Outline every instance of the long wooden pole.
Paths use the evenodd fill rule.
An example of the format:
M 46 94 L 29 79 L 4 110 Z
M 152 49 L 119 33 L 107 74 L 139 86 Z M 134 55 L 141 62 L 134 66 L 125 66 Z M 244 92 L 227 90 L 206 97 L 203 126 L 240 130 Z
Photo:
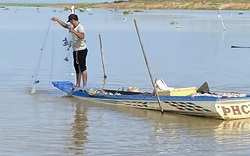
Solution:
M 105 62 L 103 52 L 102 43 L 101 36 L 99 33 L 99 37 L 100 49 L 101 56 L 103 69 L 104 75 L 104 79 L 108 78 L 107 77 L 105 67 Z
M 136 21 L 135 19 L 134 21 L 134 25 L 135 23 L 136 30 L 140 44 L 143 54 L 145 62 L 147 67 L 148 73 L 150 77 L 153 88 L 154 88 L 155 94 L 156 95 L 159 106 L 160 109 L 163 114 L 163 111 L 160 100 L 156 87 L 154 83 L 153 79 L 148 63 L 145 51 L 144 50 L 144 49 L 140 36 L 138 28 Z

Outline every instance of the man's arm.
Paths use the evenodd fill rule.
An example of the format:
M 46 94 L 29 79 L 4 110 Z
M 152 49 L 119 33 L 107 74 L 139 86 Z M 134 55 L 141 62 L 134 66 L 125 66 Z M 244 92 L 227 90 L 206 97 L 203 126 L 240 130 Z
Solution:
M 66 23 L 55 17 L 52 17 L 51 20 L 57 22 L 63 27 L 67 29 L 69 29 Z

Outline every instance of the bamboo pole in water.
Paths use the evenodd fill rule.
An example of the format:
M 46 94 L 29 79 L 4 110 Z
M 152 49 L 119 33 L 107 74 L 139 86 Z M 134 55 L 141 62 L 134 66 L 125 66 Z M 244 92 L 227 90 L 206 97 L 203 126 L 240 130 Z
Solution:
M 134 25 L 135 23 L 136 30 L 140 44 L 143 54 L 144 58 L 147 68 L 151 81 L 153 87 L 155 92 L 155 96 L 156 95 L 159 106 L 160 109 L 163 114 L 163 111 L 160 100 L 156 87 L 154 83 L 153 79 L 148 63 L 145 51 L 144 50 L 144 49 L 140 36 L 138 28 L 136 21 L 135 19 L 134 21 Z
M 220 18 L 223 28 L 224 31 L 226 31 L 224 23 L 220 14 L 220 11 L 218 9 L 218 17 Z

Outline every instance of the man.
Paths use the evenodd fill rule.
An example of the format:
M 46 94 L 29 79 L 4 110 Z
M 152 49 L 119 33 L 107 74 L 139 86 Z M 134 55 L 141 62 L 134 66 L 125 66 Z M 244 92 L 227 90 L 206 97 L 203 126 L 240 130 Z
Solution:
M 68 17 L 68 19 L 67 23 L 64 22 L 59 19 L 55 17 L 52 17 L 51 20 L 57 22 L 63 27 L 70 30 L 68 31 L 72 33 L 72 46 L 73 50 L 74 66 L 76 73 L 76 84 L 73 89 L 79 87 L 80 87 L 81 78 L 82 76 L 83 87 L 85 87 L 87 83 L 87 74 L 86 59 L 88 50 L 85 41 L 85 33 L 84 28 L 80 23 L 78 20 L 78 16 L 75 14 L 70 14 Z M 67 24 L 69 22 L 70 22 L 72 26 L 71 26 Z

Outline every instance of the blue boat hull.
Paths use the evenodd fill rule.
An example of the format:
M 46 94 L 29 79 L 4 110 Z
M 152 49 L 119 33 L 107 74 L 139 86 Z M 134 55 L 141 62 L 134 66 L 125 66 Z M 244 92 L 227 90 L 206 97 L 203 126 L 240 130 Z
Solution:
M 250 98 L 249 96 L 238 98 L 222 98 L 210 96 L 160 96 L 161 105 L 164 112 L 174 112 L 184 114 L 202 116 L 217 118 L 222 119 L 231 119 L 250 118 Z M 109 90 L 104 90 L 106 94 L 99 93 L 95 94 L 91 94 L 87 91 L 80 89 L 74 91 L 70 91 L 74 84 L 69 81 L 55 81 L 51 83 L 54 85 L 54 86 L 67 94 L 79 99 L 97 102 L 97 103 L 117 105 L 146 109 L 155 110 L 160 110 L 158 101 L 155 95 L 151 93 L 145 92 L 132 92 Z

